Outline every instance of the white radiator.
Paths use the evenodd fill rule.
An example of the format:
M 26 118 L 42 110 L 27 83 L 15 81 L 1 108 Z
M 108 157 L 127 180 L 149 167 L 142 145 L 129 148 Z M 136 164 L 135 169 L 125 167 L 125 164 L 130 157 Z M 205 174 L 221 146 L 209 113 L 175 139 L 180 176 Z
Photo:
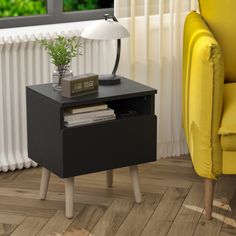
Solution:
M 0 38 L 0 171 L 5 171 L 26 168 L 38 165 L 28 158 L 27 145 L 26 105 L 25 86 L 30 85 L 52 82 L 52 72 L 55 68 L 50 63 L 50 59 L 46 52 L 35 40 L 35 35 L 30 36 L 19 36 L 4 38 Z M 107 73 L 112 70 L 114 59 L 114 43 L 105 41 L 83 41 L 83 47 L 82 49 L 83 55 L 73 59 L 71 67 L 74 74 L 91 72 L 98 73 Z M 55 34 L 46 33 L 47 38 L 55 36 Z

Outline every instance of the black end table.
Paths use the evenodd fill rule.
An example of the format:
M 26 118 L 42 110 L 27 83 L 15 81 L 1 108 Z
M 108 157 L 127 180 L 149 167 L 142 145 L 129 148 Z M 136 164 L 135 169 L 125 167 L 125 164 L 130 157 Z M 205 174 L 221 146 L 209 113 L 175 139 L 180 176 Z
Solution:
M 113 169 L 123 167 L 129 166 L 132 178 L 136 202 L 141 202 L 141 195 L 137 167 L 138 164 L 154 161 L 156 160 L 156 125 L 157 121 L 154 111 L 154 107 L 156 90 L 131 80 L 123 78 L 120 84 L 111 86 L 99 86 L 99 93 L 70 99 L 63 98 L 58 91 L 54 91 L 51 84 L 43 84 L 26 87 L 27 105 L 28 150 L 30 158 L 38 163 L 43 167 L 40 194 L 41 199 L 45 199 L 49 180 L 50 171 L 60 177 L 65 179 L 66 205 L 66 216 L 69 218 L 73 217 L 73 190 L 74 176 L 107 170 L 107 186 L 112 187 Z M 121 116 L 115 120 L 68 128 L 64 127 L 64 109 L 75 106 L 96 104 L 100 102 L 107 103 L 109 107 L 122 114 L 122 110 L 134 110 L 136 114 L 129 116 Z

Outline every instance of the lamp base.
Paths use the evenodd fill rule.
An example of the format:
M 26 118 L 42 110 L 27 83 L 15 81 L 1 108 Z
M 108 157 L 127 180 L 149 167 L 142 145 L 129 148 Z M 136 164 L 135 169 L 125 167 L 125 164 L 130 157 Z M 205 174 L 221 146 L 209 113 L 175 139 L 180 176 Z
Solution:
M 119 84 L 122 77 L 120 76 L 115 75 L 111 74 L 106 74 L 108 75 L 99 75 L 99 84 L 102 85 L 114 85 Z

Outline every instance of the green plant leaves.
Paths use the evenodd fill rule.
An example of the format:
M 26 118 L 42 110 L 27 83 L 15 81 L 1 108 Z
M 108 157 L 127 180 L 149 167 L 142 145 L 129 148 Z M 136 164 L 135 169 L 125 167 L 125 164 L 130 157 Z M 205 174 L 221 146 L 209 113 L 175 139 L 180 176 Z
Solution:
M 75 36 L 69 38 L 62 36 L 57 36 L 57 38 L 53 40 L 41 39 L 43 40 L 36 40 L 43 46 L 44 46 L 50 56 L 52 60 L 52 63 L 58 67 L 59 66 L 66 66 L 71 62 L 72 58 L 78 55 L 82 55 L 82 52 L 79 52 L 79 48 L 81 48 L 83 44 L 79 43 L 79 38 Z

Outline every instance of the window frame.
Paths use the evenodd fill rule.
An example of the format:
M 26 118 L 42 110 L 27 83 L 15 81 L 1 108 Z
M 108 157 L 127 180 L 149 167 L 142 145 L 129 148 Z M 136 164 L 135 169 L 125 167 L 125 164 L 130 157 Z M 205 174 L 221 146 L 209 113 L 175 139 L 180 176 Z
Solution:
M 50 24 L 61 23 L 81 21 L 85 21 L 102 19 L 104 18 L 104 14 L 108 13 L 110 14 L 114 14 L 114 9 L 112 8 L 105 8 L 93 10 L 79 11 L 67 12 L 63 12 L 63 0 L 46 0 L 47 8 L 47 13 L 42 15 L 22 16 L 10 17 L 6 17 L 0 18 L 0 29 L 6 28 L 19 27 L 38 25 Z

